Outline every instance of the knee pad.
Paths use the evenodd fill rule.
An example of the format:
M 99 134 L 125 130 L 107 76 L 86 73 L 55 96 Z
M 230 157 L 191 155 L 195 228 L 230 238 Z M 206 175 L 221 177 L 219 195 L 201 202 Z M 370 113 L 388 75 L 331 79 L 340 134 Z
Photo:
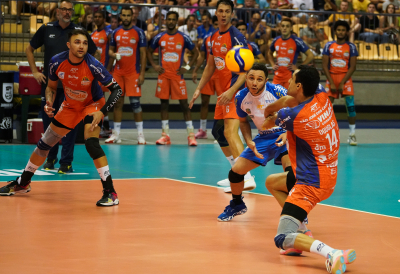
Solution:
M 349 117 L 355 117 L 356 115 L 354 100 L 354 96 L 346 96 L 345 99 L 345 104 L 348 116 Z
M 214 124 L 212 130 L 212 134 L 217 141 L 221 148 L 222 147 L 228 147 L 229 145 L 229 144 L 224 134 L 224 120 L 220 119 L 222 120 L 214 120 Z
M 289 166 L 285 168 L 285 171 L 288 171 L 286 183 L 287 189 L 289 193 L 291 190 L 294 186 L 296 182 L 296 179 L 293 170 L 291 166 Z
M 244 181 L 244 176 L 246 175 L 241 175 L 237 173 L 235 173 L 232 169 L 229 171 L 228 178 L 231 183 L 239 183 L 243 181 Z
M 43 157 L 47 157 L 48 154 L 50 149 L 60 141 L 63 136 L 59 135 L 59 134 L 52 130 L 51 126 L 49 126 L 44 134 L 37 144 L 37 146 L 34 151 L 37 155 Z
M 85 140 L 85 146 L 87 151 L 92 159 L 95 160 L 104 156 L 105 156 L 105 154 L 99 143 L 99 139 L 94 137 L 92 137 Z
M 280 217 L 277 234 L 274 239 L 275 244 L 277 247 L 285 250 L 294 247 L 294 243 L 296 238 L 299 233 L 297 233 L 297 231 L 301 222 L 295 218 L 291 216 L 287 215 L 284 215 Z
M 129 97 L 131 107 L 134 112 L 134 113 L 138 113 L 142 112 L 142 109 L 140 103 L 140 97 Z

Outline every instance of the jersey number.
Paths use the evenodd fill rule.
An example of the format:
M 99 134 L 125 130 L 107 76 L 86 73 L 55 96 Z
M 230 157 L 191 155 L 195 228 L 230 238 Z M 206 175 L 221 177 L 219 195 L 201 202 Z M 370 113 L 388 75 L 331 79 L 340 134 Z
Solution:
M 330 146 L 330 151 L 332 151 L 332 147 L 335 146 L 336 146 L 337 149 L 338 144 L 338 140 L 336 134 L 335 129 L 332 129 L 331 133 L 332 135 L 332 139 L 329 133 L 326 135 L 326 139 L 328 139 Z

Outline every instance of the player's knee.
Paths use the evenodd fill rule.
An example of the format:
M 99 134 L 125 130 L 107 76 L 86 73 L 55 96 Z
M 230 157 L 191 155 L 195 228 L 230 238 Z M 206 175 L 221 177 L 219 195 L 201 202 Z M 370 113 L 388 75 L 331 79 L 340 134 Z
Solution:
M 131 107 L 134 113 L 138 113 L 142 112 L 142 109 L 140 103 L 140 97 L 129 97 Z
M 105 154 L 99 143 L 99 139 L 94 137 L 92 137 L 85 140 L 85 146 L 87 151 L 92 159 L 95 160 L 104 156 L 105 156 Z
M 244 174 L 242 175 L 235 172 L 232 169 L 229 171 L 228 178 L 231 183 L 239 183 L 243 181 L 244 181 L 244 176 L 245 176 Z
M 289 215 L 282 215 L 279 222 L 278 229 L 276 236 L 274 237 L 274 241 L 277 248 L 285 249 L 292 248 L 294 247 L 294 243 L 296 238 L 298 234 L 297 231 L 301 222 L 297 219 L 296 218 Z
M 286 179 L 286 184 L 288 192 L 292 191 L 291 190 L 294 186 L 296 182 L 296 178 L 294 174 L 293 170 L 291 166 L 289 166 L 285 168 L 285 172 L 286 170 L 288 173 Z
M 49 126 L 44 134 L 37 144 L 37 146 L 34 151 L 37 155 L 43 157 L 47 157 L 48 154 L 50 149 L 60 141 L 63 136 L 59 135 L 59 134 L 52 130 L 51 126 Z
M 224 121 L 222 120 L 215 120 L 214 123 L 212 130 L 212 134 L 213 136 L 220 146 L 221 147 L 228 147 L 229 145 L 229 144 L 224 134 Z
M 345 99 L 345 103 L 347 111 L 348 117 L 355 117 L 356 115 L 354 100 L 354 96 L 346 96 Z

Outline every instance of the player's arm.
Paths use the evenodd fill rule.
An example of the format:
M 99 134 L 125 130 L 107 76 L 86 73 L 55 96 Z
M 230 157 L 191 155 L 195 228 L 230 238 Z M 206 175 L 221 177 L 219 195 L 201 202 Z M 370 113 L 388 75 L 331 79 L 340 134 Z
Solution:
M 35 79 L 39 84 L 44 83 L 46 83 L 46 77 L 43 73 L 39 72 L 38 71 L 35 63 L 34 52 L 37 48 L 41 47 L 44 43 L 44 38 L 46 33 L 45 29 L 47 25 L 43 24 L 34 35 L 32 38 L 25 51 L 27 58 L 29 64 L 32 72 Z
M 354 72 L 356 68 L 357 56 L 352 56 L 351 58 L 350 56 L 349 64 L 350 66 L 347 72 L 344 77 L 341 81 L 338 88 L 338 90 L 340 93 L 343 89 L 344 84 L 348 81 Z
M 279 68 L 278 65 L 275 64 L 273 54 L 274 51 L 270 50 L 269 50 L 267 54 L 268 61 L 270 65 L 271 65 L 273 70 L 277 70 Z
M 196 61 L 198 57 L 199 53 L 199 52 L 196 46 L 194 46 L 192 50 L 189 50 L 192 56 L 192 58 L 188 65 L 190 67 L 192 67 Z M 185 67 L 180 67 L 177 73 L 178 75 L 182 75 L 186 72 L 189 71 L 184 68 Z
M 329 56 L 325 54 L 323 54 L 322 59 L 322 67 L 327 79 L 330 84 L 330 89 L 332 93 L 335 93 L 336 91 L 336 87 L 329 71 L 329 65 L 330 59 L 329 61 Z
M 258 59 L 258 63 L 265 64 L 266 64 L 266 61 L 263 55 L 261 53 L 257 55 L 256 58 Z
M 246 75 L 247 74 L 240 74 L 236 81 L 234 85 L 229 88 L 228 90 L 221 94 L 218 98 L 218 105 L 225 105 L 229 103 L 239 88 L 245 83 Z
M 197 87 L 189 104 L 189 108 L 191 109 L 193 105 L 195 100 L 199 97 L 201 90 L 203 89 L 207 82 L 209 82 L 215 70 L 215 65 L 214 58 L 212 54 L 210 54 L 207 61 L 207 64 L 204 70 L 200 81 Z
M 115 46 L 109 46 L 109 61 L 107 66 L 107 70 L 110 71 L 112 71 L 113 64 L 115 59 L 116 59 Z
M 121 88 L 115 80 L 113 78 L 113 81 L 108 85 L 105 86 L 111 91 L 111 93 L 108 99 L 105 104 L 100 110 L 103 114 L 104 115 L 109 111 L 111 110 L 121 96 L 122 94 L 122 90 Z
M 55 111 L 56 110 L 52 107 L 57 93 L 57 88 L 58 80 L 52 81 L 54 80 L 49 79 L 48 82 L 45 92 L 46 105 L 44 106 L 44 110 L 47 115 L 51 118 L 55 116 L 54 115 L 53 111 Z
M 270 104 L 265 108 L 264 113 L 264 117 L 267 118 L 275 113 L 281 109 L 287 107 L 294 107 L 298 105 L 298 104 L 297 100 L 293 97 L 288 95 L 282 97 L 276 101 Z
M 153 61 L 153 57 L 154 49 L 152 47 L 148 47 L 147 50 L 147 58 L 150 63 L 154 69 L 159 73 L 157 74 L 161 74 L 165 72 L 164 68 L 159 65 L 155 64 L 154 59 Z M 160 57 L 161 59 L 161 56 Z
M 204 62 L 206 53 L 203 51 L 201 51 L 198 58 L 197 59 L 197 63 L 193 71 L 192 75 L 192 79 L 194 83 L 197 83 L 197 72 L 199 68 L 200 68 L 203 63 Z
M 310 49 L 306 49 L 308 50 L 304 53 L 306 55 L 306 59 L 304 61 L 301 65 L 307 65 L 313 61 L 314 57 L 314 55 Z M 292 71 L 294 71 L 298 69 L 297 65 L 296 65 L 292 63 L 291 62 L 288 66 L 288 69 Z
M 263 124 L 263 127 L 267 129 L 271 128 L 275 126 L 275 122 L 277 118 L 277 114 L 276 112 L 267 117 L 266 118 Z
M 251 127 L 249 122 L 247 116 L 243 118 L 241 117 L 239 117 L 240 125 L 240 129 L 245 140 L 247 145 L 252 142 Z
M 140 59 L 141 69 L 139 79 L 138 85 L 141 86 L 144 82 L 145 78 L 146 64 L 146 47 L 140 47 Z

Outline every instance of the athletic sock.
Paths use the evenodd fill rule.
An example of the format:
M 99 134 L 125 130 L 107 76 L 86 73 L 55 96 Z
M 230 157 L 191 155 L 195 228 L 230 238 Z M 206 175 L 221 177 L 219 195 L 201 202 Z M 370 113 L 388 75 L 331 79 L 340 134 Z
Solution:
M 160 121 L 162 122 L 162 128 L 163 132 L 167 134 L 168 136 L 169 134 L 169 120 L 164 120 Z
M 321 255 L 326 258 L 328 257 L 328 253 L 332 251 L 334 249 L 329 246 L 325 244 L 318 240 L 315 240 L 312 244 L 310 250 L 311 253 L 313 253 Z
M 121 127 L 121 122 L 114 122 L 114 129 L 117 135 L 121 134 L 120 133 Z
M 232 194 L 233 200 L 233 202 L 237 205 L 239 205 L 243 203 L 242 196 L 242 194 L 238 195 Z
M 206 131 L 207 125 L 207 119 L 203 120 L 200 120 L 200 129 L 204 131 Z
M 228 157 L 225 158 L 229 161 L 229 162 L 232 168 L 234 166 L 235 162 L 235 160 L 232 155 Z
M 28 162 L 22 174 L 18 179 L 18 184 L 22 185 L 20 186 L 25 186 L 30 183 L 31 179 L 38 168 L 39 167 L 35 165 L 29 161 Z
M 355 134 L 355 129 L 356 125 L 354 124 L 355 125 L 350 125 L 349 123 L 350 133 L 351 134 Z
M 193 125 L 192 121 L 186 121 L 186 125 L 188 129 L 193 129 Z
M 138 131 L 138 133 L 143 133 L 143 121 L 141 122 L 136 122 L 136 127 Z
M 111 192 L 115 192 L 110 172 L 109 171 L 109 167 L 108 165 L 97 169 L 98 172 L 101 178 L 101 181 L 103 185 L 103 189 L 107 190 Z

